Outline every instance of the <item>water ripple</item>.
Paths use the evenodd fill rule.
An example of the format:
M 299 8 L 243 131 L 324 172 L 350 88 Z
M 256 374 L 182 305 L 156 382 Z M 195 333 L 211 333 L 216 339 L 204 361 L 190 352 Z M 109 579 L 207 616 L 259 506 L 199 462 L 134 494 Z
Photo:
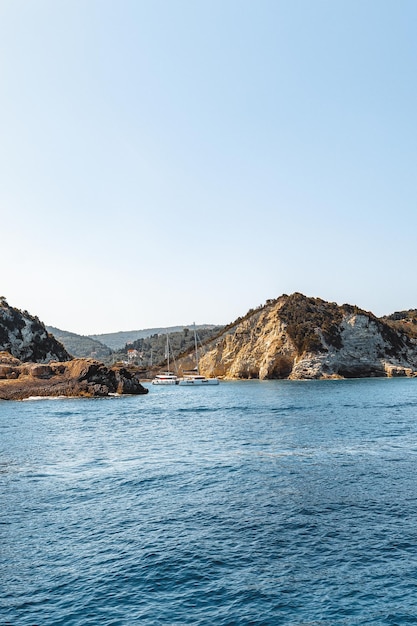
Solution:
M 156 625 L 239 626 L 289 624 L 299 626 L 403 625 L 416 622 L 415 599 L 417 527 L 417 488 L 415 478 L 415 456 L 417 451 L 416 380 L 314 381 L 300 384 L 287 381 L 224 383 L 214 390 L 151 390 L 147 397 L 88 401 L 69 400 L 0 404 L 0 481 L 3 507 L 0 512 L 1 623 L 17 626 Z

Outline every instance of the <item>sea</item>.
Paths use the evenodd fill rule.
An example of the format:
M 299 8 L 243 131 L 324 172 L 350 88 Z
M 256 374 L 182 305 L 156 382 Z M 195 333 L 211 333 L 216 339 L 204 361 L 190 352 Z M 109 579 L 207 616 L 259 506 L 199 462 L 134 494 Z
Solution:
M 222 382 L 216 387 L 150 387 L 146 396 L 93 399 L 47 399 L 0 403 L 0 626 L 250 626 L 332 626 L 417 624 L 417 379 L 354 379 L 317 381 L 254 381 Z

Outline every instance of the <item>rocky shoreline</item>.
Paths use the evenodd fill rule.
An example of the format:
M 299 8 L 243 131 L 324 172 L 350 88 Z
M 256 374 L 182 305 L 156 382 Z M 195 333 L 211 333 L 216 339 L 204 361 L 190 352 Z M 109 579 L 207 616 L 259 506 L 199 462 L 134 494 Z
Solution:
M 408 376 L 417 378 L 417 310 L 412 309 L 381 318 L 354 305 L 331 302 L 294 293 L 270 300 L 224 327 L 201 345 L 199 353 L 199 372 L 209 378 L 234 379 L 311 379 Z M 74 358 L 35 316 L 9 306 L 4 298 L 0 297 L 0 399 L 22 399 L 33 396 L 75 396 L 100 397 L 112 394 L 145 394 L 148 390 L 140 384 L 139 378 L 146 379 L 155 375 L 158 368 L 135 368 L 121 365 L 107 366 L 97 359 Z M 192 348 L 176 354 L 176 370 L 179 372 L 196 367 L 194 344 Z M 167 367 L 162 363 L 158 363 L 158 367 Z
M 111 395 L 139 395 L 148 393 L 148 389 L 141 384 L 137 374 L 123 367 L 113 367 L 109 368 L 100 362 L 92 359 L 75 359 L 63 362 L 53 361 L 47 364 L 33 363 L 24 363 L 7 352 L 0 352 L 0 400 L 21 400 L 33 397 L 105 397 Z

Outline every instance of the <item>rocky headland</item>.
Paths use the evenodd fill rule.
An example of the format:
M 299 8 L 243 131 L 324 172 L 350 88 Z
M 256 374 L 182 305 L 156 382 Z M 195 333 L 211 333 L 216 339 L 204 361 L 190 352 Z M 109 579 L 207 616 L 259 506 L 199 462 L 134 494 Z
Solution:
M 403 376 L 415 376 L 417 372 L 417 340 L 414 332 L 407 332 L 405 324 L 400 328 L 386 319 L 382 320 L 371 313 L 347 304 L 341 306 L 316 298 L 310 298 L 298 293 L 271 300 L 224 328 L 222 332 L 204 346 L 205 352 L 200 359 L 200 370 L 204 375 L 221 377 L 225 379 L 304 379 Z M 186 355 L 178 363 L 184 368 L 191 366 L 190 355 Z
M 70 397 L 103 397 L 115 394 L 130 394 L 134 395 L 145 394 L 149 391 L 142 386 L 137 375 L 122 367 L 115 367 L 109 368 L 98 361 L 87 359 L 75 359 L 64 362 L 56 362 L 52 361 L 47 364 L 33 363 L 23 363 L 8 353 L 0 352 L 0 400 L 20 400 L 32 397 L 57 397 L 61 396 Z
M 141 385 L 137 374 L 124 367 L 107 367 L 99 361 L 91 359 L 74 359 L 54 336 L 48 332 L 40 320 L 26 312 L 9 306 L 4 298 L 0 298 L 0 400 L 20 400 L 35 396 L 100 397 L 116 394 L 144 394 L 149 391 Z

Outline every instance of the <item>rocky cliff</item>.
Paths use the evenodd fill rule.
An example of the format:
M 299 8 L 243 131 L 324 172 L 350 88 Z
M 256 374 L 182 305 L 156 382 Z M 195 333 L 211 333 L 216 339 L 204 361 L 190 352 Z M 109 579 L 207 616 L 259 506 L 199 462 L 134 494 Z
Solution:
M 47 331 L 44 325 L 38 318 L 31 315 L 26 311 L 23 312 L 16 308 L 9 306 L 4 298 L 0 298 L 0 351 L 6 351 L 18 359 L 25 362 L 33 362 L 46 363 L 51 360 L 66 361 L 72 358 L 61 343 L 52 335 Z
M 252 311 L 232 324 L 205 346 L 206 351 L 200 360 L 200 371 L 206 375 L 235 379 L 257 378 L 262 379 L 290 378 L 295 379 L 308 379 L 342 377 L 395 376 L 415 375 L 417 371 L 417 338 L 355 306 L 330 303 L 317 298 L 309 298 L 296 293 L 289 296 L 284 295 L 275 300 L 269 300 L 264 306 Z

